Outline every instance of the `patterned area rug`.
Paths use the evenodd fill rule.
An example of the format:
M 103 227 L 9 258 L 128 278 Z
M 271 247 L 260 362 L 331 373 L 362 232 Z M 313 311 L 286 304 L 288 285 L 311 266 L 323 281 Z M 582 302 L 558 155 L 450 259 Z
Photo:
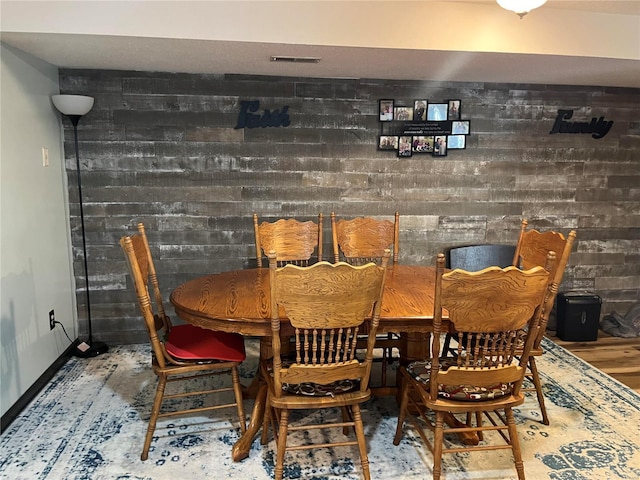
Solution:
M 156 382 L 149 365 L 150 348 L 140 345 L 115 347 L 107 354 L 91 359 L 71 359 L 37 397 L 0 437 L 0 479 L 63 480 L 128 479 L 145 480 L 215 478 L 258 480 L 273 478 L 275 448 L 273 436 L 265 448 L 255 439 L 248 459 L 235 463 L 231 457 L 231 447 L 239 435 L 239 429 L 233 422 L 234 411 L 215 411 L 206 415 L 160 421 L 147 462 L 139 461 Z M 564 349 L 545 339 L 546 354 L 538 361 L 543 377 L 551 425 L 540 424 L 536 400 L 532 395 L 516 413 L 527 478 L 565 480 L 640 479 L 640 396 L 605 374 L 591 367 Z M 431 477 L 432 458 L 414 430 L 407 424 L 401 445 L 392 445 L 396 424 L 397 407 L 393 398 L 379 398 L 368 401 L 363 408 L 372 479 L 423 479 Z M 312 450 L 289 454 L 285 458 L 285 478 L 324 479 L 362 479 L 356 447 L 338 449 Z M 444 456 L 443 479 L 472 479 L 501 480 L 517 478 L 508 450 Z M 249 356 L 242 369 L 243 382 L 248 384 L 255 371 L 258 348 L 256 340 L 247 340 Z M 247 399 L 245 406 L 249 415 L 253 403 Z M 324 433 L 305 433 L 310 437 L 320 437 Z

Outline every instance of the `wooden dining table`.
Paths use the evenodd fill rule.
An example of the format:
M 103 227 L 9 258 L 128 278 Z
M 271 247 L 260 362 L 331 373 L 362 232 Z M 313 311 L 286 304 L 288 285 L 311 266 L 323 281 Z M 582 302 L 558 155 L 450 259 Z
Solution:
M 260 353 L 261 358 L 269 358 L 271 351 L 271 342 L 269 268 L 254 268 L 207 275 L 186 282 L 176 288 L 169 297 L 178 317 L 185 321 L 203 328 L 237 333 L 249 336 L 257 336 L 261 338 Z M 388 267 L 383 297 L 378 333 L 396 332 L 401 335 L 400 363 L 405 364 L 411 361 L 428 358 L 430 332 L 432 328 L 434 304 L 435 266 L 396 265 Z M 252 443 L 261 426 L 264 413 L 267 389 L 266 383 L 258 381 L 251 418 L 247 430 L 233 447 L 233 458 L 235 462 L 247 457 Z M 281 335 L 286 336 L 294 333 L 283 328 Z

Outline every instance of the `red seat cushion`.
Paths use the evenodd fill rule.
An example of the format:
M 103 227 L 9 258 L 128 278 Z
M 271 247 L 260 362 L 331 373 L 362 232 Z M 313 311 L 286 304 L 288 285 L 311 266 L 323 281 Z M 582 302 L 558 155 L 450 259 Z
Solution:
M 214 360 L 240 362 L 244 361 L 246 357 L 243 335 L 205 329 L 189 324 L 173 326 L 165 343 L 167 353 L 177 359 L 189 361 L 207 361 Z

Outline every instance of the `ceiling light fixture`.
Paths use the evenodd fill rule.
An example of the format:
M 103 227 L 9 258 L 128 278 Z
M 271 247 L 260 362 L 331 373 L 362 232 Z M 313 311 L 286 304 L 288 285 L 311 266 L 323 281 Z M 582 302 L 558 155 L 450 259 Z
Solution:
M 319 63 L 322 58 L 312 57 L 304 57 L 282 56 L 271 56 L 270 59 L 273 62 L 280 62 L 303 63 Z
M 499 6 L 507 10 L 514 12 L 519 15 L 521 19 L 528 13 L 533 10 L 543 5 L 547 0 L 496 0 Z

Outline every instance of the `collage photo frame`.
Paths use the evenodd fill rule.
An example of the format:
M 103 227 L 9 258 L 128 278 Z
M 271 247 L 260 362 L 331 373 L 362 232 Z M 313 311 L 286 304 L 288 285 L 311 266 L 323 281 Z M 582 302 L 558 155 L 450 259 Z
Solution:
M 414 155 L 428 154 L 438 157 L 443 157 L 448 155 L 449 150 L 462 150 L 467 148 L 467 136 L 471 134 L 471 122 L 462 118 L 461 109 L 461 100 L 457 98 L 436 102 L 431 102 L 427 99 L 419 98 L 409 102 L 400 102 L 394 99 L 379 99 L 379 120 L 381 124 L 381 133 L 378 140 L 378 150 L 396 151 L 398 157 L 410 157 Z

